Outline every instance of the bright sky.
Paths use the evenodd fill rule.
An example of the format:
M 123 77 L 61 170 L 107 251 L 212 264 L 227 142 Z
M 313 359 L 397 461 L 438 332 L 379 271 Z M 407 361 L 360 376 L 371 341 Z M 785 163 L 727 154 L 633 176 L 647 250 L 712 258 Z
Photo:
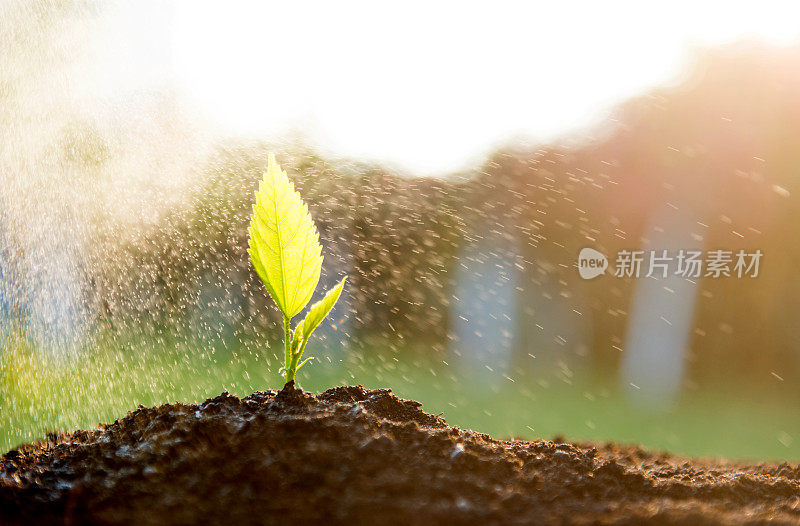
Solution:
M 287 131 L 297 132 L 329 152 L 380 160 L 419 174 L 444 173 L 462 168 L 502 141 L 514 136 L 546 141 L 592 123 L 610 106 L 653 85 L 675 79 L 694 45 L 718 44 L 756 35 L 778 44 L 794 44 L 800 37 L 800 2 L 707 2 L 674 0 L 657 4 L 639 1 L 469 2 L 406 1 L 394 3 L 370 1 L 200 2 L 187 0 L 176 4 L 169 16 L 173 72 L 180 88 L 221 130 L 270 138 Z

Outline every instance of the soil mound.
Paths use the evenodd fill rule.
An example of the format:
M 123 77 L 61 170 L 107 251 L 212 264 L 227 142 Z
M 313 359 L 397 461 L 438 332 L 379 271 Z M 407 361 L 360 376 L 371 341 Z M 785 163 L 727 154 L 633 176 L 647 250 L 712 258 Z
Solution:
M 316 395 L 287 386 L 282 391 L 257 392 L 243 399 L 225 393 L 197 405 L 171 404 L 150 408 L 140 407 L 123 418 L 90 431 L 51 435 L 47 441 L 21 446 L 0 458 L 0 523 L 7 524 L 423 524 L 640 523 L 644 521 L 674 524 L 800 523 L 800 467 L 786 464 L 753 466 L 686 460 L 613 445 L 596 446 L 549 441 L 503 441 L 446 424 L 441 418 L 423 412 L 417 402 L 398 399 L 388 390 L 366 390 L 360 386 L 337 387 Z

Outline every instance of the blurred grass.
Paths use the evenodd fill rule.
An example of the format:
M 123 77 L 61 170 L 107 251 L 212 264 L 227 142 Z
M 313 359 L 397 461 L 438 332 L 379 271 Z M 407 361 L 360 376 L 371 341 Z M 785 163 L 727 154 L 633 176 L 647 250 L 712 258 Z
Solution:
M 430 413 L 442 413 L 449 423 L 502 438 L 550 438 L 559 435 L 571 440 L 611 440 L 684 455 L 755 460 L 800 460 L 800 420 L 796 418 L 797 401 L 772 390 L 741 392 L 732 387 L 687 392 L 677 404 L 666 411 L 643 410 L 631 404 L 611 378 L 575 377 L 571 385 L 558 381 L 511 381 L 501 375 L 476 375 L 432 359 L 423 348 L 394 350 L 372 347 L 350 353 L 341 362 L 324 358 L 301 370 L 300 380 L 305 390 L 320 391 L 335 385 L 360 383 L 369 388 L 391 387 L 399 396 L 419 400 Z M 156 345 L 119 341 L 100 342 L 77 357 L 61 358 L 46 356 L 12 339 L 7 342 L 0 358 L 0 448 L 3 452 L 21 443 L 41 438 L 49 431 L 88 428 L 120 418 L 139 404 L 150 405 L 174 401 L 198 402 L 226 390 L 243 397 L 255 390 L 281 387 L 274 344 L 270 349 L 263 343 L 243 345 L 234 350 L 195 352 L 183 343 L 164 341 Z

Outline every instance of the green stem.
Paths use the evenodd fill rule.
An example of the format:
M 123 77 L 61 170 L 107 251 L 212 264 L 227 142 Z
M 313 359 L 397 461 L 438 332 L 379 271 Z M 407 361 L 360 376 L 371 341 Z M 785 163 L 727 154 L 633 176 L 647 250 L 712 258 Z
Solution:
M 291 365 L 290 369 L 292 370 L 293 374 L 293 379 L 296 372 L 299 361 L 303 354 L 306 344 L 308 340 L 303 340 L 300 346 L 296 352 L 291 356 Z
M 295 372 L 294 368 L 292 366 L 291 339 L 291 319 L 284 315 L 284 336 L 285 358 L 285 378 L 287 383 L 294 380 Z

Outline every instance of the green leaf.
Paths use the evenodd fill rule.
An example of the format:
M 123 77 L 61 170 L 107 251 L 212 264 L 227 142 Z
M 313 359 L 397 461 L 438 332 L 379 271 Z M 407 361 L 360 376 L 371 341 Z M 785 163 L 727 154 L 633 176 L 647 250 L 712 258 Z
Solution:
M 317 230 L 307 207 L 284 172 L 276 162 L 274 155 L 270 153 L 267 170 L 259 186 L 249 229 L 249 254 L 255 270 L 265 285 L 270 295 L 286 317 L 290 318 L 298 314 L 308 303 L 318 283 L 322 264 L 321 247 Z
M 298 367 L 295 369 L 299 371 L 301 367 L 310 361 L 314 359 L 314 357 L 308 357 L 296 366 Z
M 338 300 L 340 296 L 346 281 L 346 276 L 333 288 L 327 292 L 325 296 L 319 301 L 313 304 L 302 323 L 303 331 L 303 338 L 306 342 L 313 332 L 330 312 Z

